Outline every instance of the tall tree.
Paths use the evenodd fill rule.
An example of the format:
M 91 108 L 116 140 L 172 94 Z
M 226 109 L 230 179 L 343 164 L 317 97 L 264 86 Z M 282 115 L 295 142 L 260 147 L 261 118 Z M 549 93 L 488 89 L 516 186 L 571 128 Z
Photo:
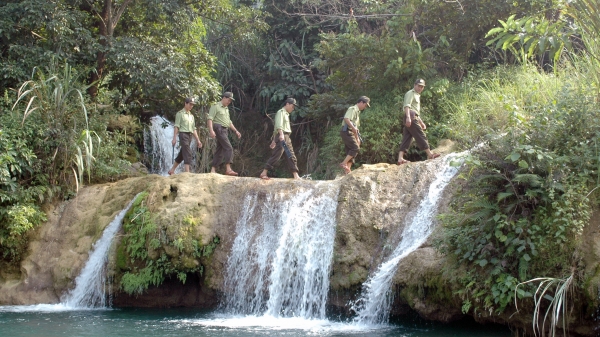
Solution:
M 100 47 L 97 52 L 96 61 L 96 67 L 94 72 L 92 73 L 91 80 L 94 84 L 90 87 L 89 92 L 94 98 L 97 94 L 98 88 L 97 82 L 102 78 L 106 62 L 106 58 L 107 52 L 110 48 L 110 44 L 113 37 L 115 29 L 122 15 L 133 0 L 124 0 L 120 1 L 106 0 L 101 1 L 89 1 L 86 3 L 90 6 L 89 10 L 98 18 L 98 30 Z
M 92 23 L 87 12 L 80 10 L 78 6 L 62 0 L 45 1 L 35 0 L 9 0 L 0 4 L 0 91 L 4 92 L 8 88 L 15 88 L 22 82 L 29 79 L 34 68 L 46 65 L 53 59 L 61 63 L 66 61 L 72 64 L 92 65 L 98 45 L 94 35 Z

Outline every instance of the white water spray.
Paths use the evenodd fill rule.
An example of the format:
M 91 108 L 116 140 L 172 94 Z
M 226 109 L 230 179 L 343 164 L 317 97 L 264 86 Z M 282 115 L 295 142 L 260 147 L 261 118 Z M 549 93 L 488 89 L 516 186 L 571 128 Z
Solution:
M 129 203 L 112 221 L 105 229 L 101 237 L 94 245 L 87 261 L 81 272 L 75 281 L 76 287 L 65 296 L 61 304 L 69 308 L 85 309 L 94 308 L 103 308 L 107 307 L 106 297 L 107 283 L 105 272 L 109 249 L 113 238 L 122 225 L 123 218 L 139 194 L 129 202 Z
M 338 186 L 332 189 L 330 183 L 322 183 L 291 196 L 284 193 L 260 193 L 248 195 L 245 199 L 242 215 L 236 225 L 236 236 L 228 262 L 225 277 L 225 287 L 227 295 L 224 305 L 226 313 L 238 314 L 262 315 L 276 317 L 298 317 L 308 319 L 324 319 L 333 249 L 337 203 Z
M 174 131 L 174 124 L 160 116 L 151 117 L 149 127 L 144 130 L 144 142 L 146 161 L 149 168 L 149 172 L 161 175 L 166 176 L 180 150 L 178 139 L 174 148 L 172 142 Z M 195 140 L 191 141 L 192 154 L 196 154 L 195 150 L 197 146 Z M 176 169 L 176 173 L 182 172 L 183 164 Z
M 443 170 L 431 184 L 427 194 L 422 201 L 412 219 L 408 219 L 408 223 L 403 229 L 401 241 L 391 255 L 363 285 L 363 290 L 360 298 L 353 305 L 351 309 L 358 314 L 354 319 L 354 323 L 360 325 L 364 324 L 368 325 L 385 323 L 388 319 L 393 297 L 391 286 L 393 278 L 396 273 L 399 261 L 415 250 L 425 242 L 433 230 L 433 218 L 436 212 L 438 201 L 444 189 L 458 171 L 458 166 L 450 166 L 451 161 L 461 158 L 465 153 L 453 154 L 444 157 Z

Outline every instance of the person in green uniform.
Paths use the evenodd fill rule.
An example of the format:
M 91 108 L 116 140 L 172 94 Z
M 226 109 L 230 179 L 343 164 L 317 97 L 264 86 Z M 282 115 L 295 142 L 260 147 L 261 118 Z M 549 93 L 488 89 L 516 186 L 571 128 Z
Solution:
M 295 98 L 287 98 L 284 107 L 278 111 L 275 117 L 273 139 L 270 145 L 272 150 L 272 154 L 259 177 L 265 180 L 271 179 L 268 176 L 268 170 L 273 169 L 275 164 L 280 160 L 281 156 L 285 153 L 286 158 L 289 170 L 292 172 L 294 179 L 299 179 L 297 163 L 297 159 L 294 153 L 290 137 L 291 131 L 291 126 L 289 118 L 289 114 L 294 110 L 297 105 Z
M 342 163 L 338 165 L 343 169 L 345 174 L 351 173 L 351 166 L 354 162 L 354 159 L 359 152 L 361 142 L 358 136 L 360 124 L 360 114 L 366 107 L 370 107 L 370 99 L 366 96 L 360 96 L 356 105 L 349 107 L 344 116 L 340 133 L 342 139 L 344 143 L 346 156 Z
M 225 174 L 231 176 L 236 176 L 239 174 L 231 169 L 231 165 L 233 162 L 233 149 L 228 137 L 228 129 L 231 129 L 235 133 L 238 138 L 241 138 L 241 134 L 235 127 L 231 121 L 228 107 L 234 100 L 232 92 L 224 92 L 221 101 L 211 106 L 209 113 L 207 124 L 209 133 L 209 136 L 217 141 L 217 146 L 211 165 L 211 173 L 216 173 L 217 168 L 223 163 L 225 163 L 226 169 Z
M 172 141 L 172 145 L 175 146 L 179 135 L 180 150 L 171 168 L 168 172 L 169 175 L 174 174 L 175 170 L 182 161 L 184 162 L 184 172 L 190 172 L 190 164 L 193 160 L 192 151 L 190 146 L 193 135 L 198 145 L 198 149 L 202 147 L 202 143 L 199 139 L 195 125 L 195 120 L 191 111 L 195 103 L 193 98 L 190 97 L 185 99 L 184 108 L 177 113 L 176 116 L 174 128 L 174 135 Z
M 440 154 L 431 152 L 425 133 L 426 126 L 419 115 L 420 111 L 420 95 L 426 85 L 424 79 L 417 79 L 414 84 L 414 88 L 409 91 L 405 94 L 403 105 L 404 126 L 403 131 L 403 137 L 400 148 L 397 165 L 401 165 L 410 162 L 404 159 L 403 156 L 410 146 L 413 138 L 414 138 L 419 149 L 424 150 L 427 154 L 428 159 L 433 159 L 439 157 Z

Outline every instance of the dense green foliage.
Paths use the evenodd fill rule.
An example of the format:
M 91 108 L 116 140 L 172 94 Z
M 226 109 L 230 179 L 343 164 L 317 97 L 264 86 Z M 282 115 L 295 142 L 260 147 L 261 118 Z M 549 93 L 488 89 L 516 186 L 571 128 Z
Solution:
M 337 165 L 343 156 L 339 130 L 344 112 L 362 95 L 371 97 L 371 106 L 361 114 L 361 132 L 365 140 L 357 163 L 395 162 L 401 137 L 400 104 L 416 77 L 425 77 L 428 86 L 422 95 L 422 114 L 432 148 L 443 138 L 454 139 L 463 150 L 482 144 L 470 153 L 450 212 L 441 218 L 446 229 L 437 246 L 456 263 L 450 286 L 464 300 L 464 311 L 500 312 L 511 306 L 516 285 L 535 277 L 564 277 L 580 269 L 580 253 L 573 253 L 593 207 L 598 206 L 599 177 L 600 19 L 598 0 L 550 0 L 507 1 L 487 0 L 441 1 L 301 0 L 264 1 L 96 0 L 8 0 L 0 5 L 0 188 L 0 252 L 4 261 L 18 261 L 26 246 L 28 233 L 45 220 L 42 203 L 70 198 L 81 184 L 115 180 L 126 175 L 130 163 L 140 160 L 140 121 L 157 114 L 172 118 L 186 96 L 196 96 L 201 103 L 195 110 L 201 138 L 206 136 L 206 108 L 225 90 L 234 92 L 231 118 L 244 137 L 233 140 L 236 168 L 242 175 L 257 176 L 269 152 L 268 145 L 272 132 L 271 116 L 288 96 L 296 97 L 301 106 L 292 113 L 294 145 L 302 174 L 312 174 L 314 178 L 330 179 L 341 173 Z M 173 275 L 184 281 L 187 273 L 202 273 L 201 258 L 208 256 L 219 240 L 201 248 L 199 238 L 178 229 L 195 227 L 193 216 L 183 217 L 168 236 L 155 221 L 142 195 L 129 213 L 118 261 L 124 275 L 120 284 L 127 293 L 139 293 Z M 212 142 L 206 143 L 198 172 L 207 172 Z M 407 155 L 410 160 L 423 159 L 423 153 L 412 148 Z M 532 289 L 522 286 L 517 296 L 527 297 Z M 283 168 L 272 173 L 288 177 Z M 575 287 L 586 282 L 575 278 Z
M 188 3 L 176 0 L 152 1 L 121 1 L 105 0 L 83 1 L 57 1 L 18 0 L 5 2 L 0 8 L 0 39 L 2 46 L 0 53 L 0 88 L 17 87 L 20 82 L 27 80 L 33 68 L 45 65 L 52 59 L 68 63 L 75 67 L 89 70 L 90 93 L 94 98 L 103 90 L 109 90 L 114 107 L 139 109 L 139 113 L 164 113 L 180 105 L 181 98 L 194 94 L 210 97 L 220 91 L 211 76 L 214 65 L 213 58 L 204 47 L 200 40 L 205 30 L 200 16 L 216 19 L 237 14 L 229 13 L 232 9 L 230 2 L 218 0 Z
M 141 160 L 135 145 L 141 143 L 140 122 L 150 114 L 172 114 L 180 108 L 183 97 L 194 95 L 211 101 L 220 90 L 212 76 L 215 65 L 214 58 L 204 47 L 201 38 L 206 34 L 202 18 L 216 20 L 236 18 L 237 26 L 244 28 L 245 18 L 252 18 L 253 9 L 243 7 L 241 11 L 228 1 L 186 3 L 176 0 L 154 1 L 108 0 L 86 1 L 63 1 L 13 0 L 0 3 L 0 92 L 4 95 L 0 109 L 0 126 L 2 158 L 0 162 L 0 254 L 6 262 L 18 262 L 26 246 L 29 231 L 46 218 L 40 207 L 45 202 L 54 202 L 70 198 L 82 184 L 114 180 L 127 176 L 131 163 Z
M 535 277 L 566 277 L 579 265 L 580 254 L 574 252 L 580 242 L 583 227 L 588 223 L 592 208 L 600 199 L 589 193 L 598 185 L 600 162 L 600 110 L 594 100 L 593 89 L 586 85 L 586 77 L 567 66 L 556 73 L 557 77 L 544 75 L 531 67 L 482 74 L 485 80 L 469 79 L 456 95 L 453 104 L 468 105 L 469 109 L 458 108 L 454 118 L 489 118 L 492 122 L 477 130 L 456 130 L 484 142 L 482 147 L 473 150 L 466 163 L 467 168 L 462 177 L 465 181 L 453 202 L 453 211 L 442 218 L 446 229 L 445 236 L 439 243 L 442 251 L 455 259 L 458 264 L 465 267 L 466 272 L 455 277 L 456 286 L 464 302 L 464 310 L 495 311 L 500 312 L 513 302 L 515 285 Z M 532 295 L 522 286 L 517 294 L 521 297 Z M 484 107 L 487 114 L 478 114 Z M 486 134 L 494 135 L 485 141 Z
M 152 214 L 147 205 L 148 193 L 142 193 L 135 200 L 130 211 L 126 215 L 123 226 L 125 235 L 118 250 L 117 266 L 122 274 L 120 282 L 122 289 L 129 294 L 142 294 L 150 285 L 159 286 L 167 277 L 176 276 L 181 282 L 185 283 L 188 273 L 195 273 L 202 275 L 204 268 L 199 259 L 209 257 L 220 242 L 219 237 L 214 237 L 208 245 L 200 245 L 202 238 L 195 237 L 195 228 L 199 221 L 192 216 L 184 216 L 181 223 L 173 223 L 167 229 L 156 224 Z
M 1 258 L 8 260 L 18 260 L 26 247 L 26 233 L 42 222 L 46 220 L 46 215 L 39 208 L 39 202 L 45 199 L 47 188 L 45 182 L 46 177 L 34 174 L 39 170 L 40 161 L 32 150 L 27 142 L 34 142 L 39 128 L 32 123 L 27 123 L 24 128 L 16 121 L 3 115 L 0 119 L 0 123 L 8 128 L 0 130 L 0 236 Z
M 17 262 L 26 247 L 28 237 L 27 232 L 46 219 L 39 206 L 48 200 L 69 198 L 83 182 L 91 182 L 100 179 L 116 179 L 126 174 L 127 164 L 123 157 L 127 152 L 127 143 L 117 130 L 107 131 L 107 124 L 113 114 L 107 113 L 88 121 L 88 104 L 84 99 L 85 87 L 78 79 L 76 73 L 67 65 L 59 66 L 53 63 L 46 69 L 36 69 L 33 78 L 22 86 L 16 103 L 10 99 L 6 91 L 0 116 L 0 150 L 1 154 L 0 165 L 0 244 L 3 260 Z
M 593 208 L 600 204 L 597 190 L 600 185 L 600 110 L 598 106 L 598 68 L 596 58 L 597 42 L 587 39 L 587 51 L 579 55 L 570 52 L 571 59 L 558 63 L 563 46 L 568 46 L 574 30 L 559 22 L 551 24 L 543 20 L 536 26 L 533 18 L 515 19 L 511 17 L 498 29 L 491 31 L 498 48 L 510 49 L 524 66 L 512 69 L 499 68 L 491 72 L 477 73 L 449 92 L 453 99 L 440 101 L 440 106 L 450 112 L 449 122 L 459 127 L 452 130 L 454 137 L 472 145 L 481 144 L 467 158 L 467 170 L 452 205 L 452 212 L 441 217 L 445 227 L 444 236 L 437 241 L 439 249 L 453 259 L 462 273 L 451 272 L 452 286 L 463 300 L 463 312 L 500 313 L 514 303 L 514 296 L 521 298 L 532 297 L 536 284 L 530 280 L 536 278 L 556 287 L 556 297 L 565 292 L 557 286 L 567 279 L 570 287 L 582 287 L 592 275 L 582 275 L 579 271 L 583 252 L 577 250 L 582 240 L 583 228 L 588 224 Z M 549 50 L 554 62 L 553 76 L 528 65 L 529 58 L 542 57 Z M 576 25 L 593 26 L 598 24 L 598 17 L 574 10 L 570 15 L 577 18 Z M 578 310 L 588 311 L 596 303 L 582 303 Z M 598 8 L 596 0 L 583 0 L 578 5 L 586 4 Z M 545 303 L 537 300 L 535 311 Z M 509 33 L 516 27 L 517 33 Z M 546 293 L 547 299 L 554 299 Z

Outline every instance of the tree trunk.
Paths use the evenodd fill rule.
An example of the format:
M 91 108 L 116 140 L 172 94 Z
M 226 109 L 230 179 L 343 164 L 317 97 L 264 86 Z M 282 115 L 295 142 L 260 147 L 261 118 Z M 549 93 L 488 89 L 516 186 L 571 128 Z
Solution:
M 97 62 L 95 71 L 90 75 L 90 83 L 92 84 L 88 90 L 88 92 L 94 101 L 97 94 L 99 81 L 103 78 L 104 70 L 106 63 L 106 56 L 111 44 L 111 41 L 114 35 L 114 30 L 121 16 L 132 0 L 125 0 L 119 7 L 115 7 L 113 0 L 104 0 L 102 11 L 99 15 L 100 16 L 99 29 L 99 40 L 101 47 L 97 54 Z

